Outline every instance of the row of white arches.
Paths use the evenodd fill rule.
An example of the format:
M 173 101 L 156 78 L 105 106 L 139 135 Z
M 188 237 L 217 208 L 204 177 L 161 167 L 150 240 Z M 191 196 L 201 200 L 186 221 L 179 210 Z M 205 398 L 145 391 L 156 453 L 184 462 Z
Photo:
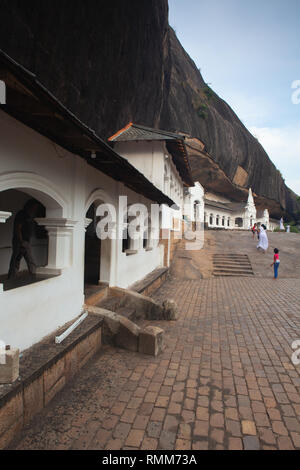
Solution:
M 209 214 L 209 217 L 206 212 L 205 215 L 205 223 L 208 223 L 209 227 L 210 226 L 230 227 L 231 221 L 231 217 L 221 216 L 219 215 Z

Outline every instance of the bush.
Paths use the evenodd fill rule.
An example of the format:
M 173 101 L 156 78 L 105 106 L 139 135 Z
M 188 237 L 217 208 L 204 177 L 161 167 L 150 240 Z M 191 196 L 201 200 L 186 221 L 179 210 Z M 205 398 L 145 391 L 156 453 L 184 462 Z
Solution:
M 299 229 L 294 225 L 290 224 L 290 232 L 293 233 L 300 233 Z M 284 230 L 280 230 L 280 227 L 276 227 L 274 230 L 274 232 L 278 233 L 279 232 L 284 232 Z M 286 232 L 286 228 L 288 224 L 284 224 L 285 226 L 285 230 Z
M 205 104 L 201 104 L 197 109 L 197 113 L 199 117 L 205 119 L 205 116 L 206 118 L 208 108 L 207 107 Z
M 210 87 L 208 86 L 206 86 L 203 90 L 203 91 L 209 101 L 211 99 L 214 97 L 214 93 Z

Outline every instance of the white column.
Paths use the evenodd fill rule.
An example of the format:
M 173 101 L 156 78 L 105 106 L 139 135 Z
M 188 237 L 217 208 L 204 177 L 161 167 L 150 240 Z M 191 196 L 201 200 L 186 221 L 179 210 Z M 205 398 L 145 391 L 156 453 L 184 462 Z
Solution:
M 69 219 L 59 219 L 45 218 L 43 219 L 35 219 L 39 226 L 44 226 L 47 231 L 49 236 L 48 255 L 48 265 L 44 268 L 39 268 L 36 272 L 46 274 L 61 274 L 62 269 L 70 267 L 72 264 L 72 236 L 74 227 L 77 222 Z
M 84 222 L 84 226 L 85 232 L 88 227 L 93 221 L 93 219 L 85 218 Z
M 6 212 L 0 211 L 0 223 L 5 223 L 12 215 L 12 213 L 8 212 Z
M 117 254 L 118 246 L 119 239 L 118 238 L 119 228 L 118 230 L 118 225 L 116 222 L 112 228 L 111 232 L 110 249 L 110 264 L 109 281 L 109 285 L 111 286 L 115 286 L 117 281 L 117 264 L 118 258 Z

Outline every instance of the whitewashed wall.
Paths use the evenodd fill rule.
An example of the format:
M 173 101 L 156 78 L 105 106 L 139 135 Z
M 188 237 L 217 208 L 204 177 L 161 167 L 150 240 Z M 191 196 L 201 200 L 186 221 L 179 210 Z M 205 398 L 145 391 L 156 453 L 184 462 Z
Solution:
M 204 222 L 204 190 L 202 186 L 199 182 L 195 182 L 195 186 L 188 189 L 187 193 L 184 200 L 184 214 L 188 220 L 194 222 L 195 220 L 195 211 L 194 208 L 197 203 L 197 213 L 198 221 Z
M 84 301 L 84 257 L 85 223 L 86 212 L 93 202 L 98 201 L 114 203 L 118 208 L 119 195 L 127 195 L 131 203 L 147 201 L 122 185 L 86 164 L 81 157 L 72 154 L 0 111 L 0 196 L 0 211 L 17 210 L 4 196 L 7 190 L 20 190 L 29 197 L 35 197 L 46 207 L 48 223 L 56 226 L 52 229 L 60 234 L 57 253 L 48 254 L 52 262 L 48 265 L 49 273 L 62 272 L 59 276 L 34 284 L 7 291 L 0 292 L 0 339 L 22 350 L 30 346 L 80 314 Z M 161 247 L 155 246 L 152 251 L 146 251 L 141 247 L 136 255 L 128 256 L 122 252 L 122 242 L 117 240 L 111 244 L 109 272 L 101 273 L 103 280 L 109 280 L 111 285 L 126 287 L 139 280 L 154 269 L 162 265 L 162 256 Z M 1 224 L 1 246 L 6 246 L 10 238 L 11 225 Z M 8 254 L 1 261 L 3 272 L 7 269 Z M 12 220 L 5 223 L 12 224 Z
M 162 211 L 162 221 L 161 228 L 171 230 L 175 227 L 180 227 L 180 222 L 183 216 L 183 203 L 184 199 L 183 190 L 183 183 L 171 156 L 166 147 L 165 142 L 157 141 L 146 142 L 144 141 L 137 141 L 133 142 L 116 142 L 114 149 L 125 158 L 142 173 L 159 189 L 174 201 L 180 210 L 175 210 L 167 206 L 163 206 Z
M 214 228 L 232 229 L 235 228 L 235 219 L 232 215 L 232 214 L 227 211 L 223 211 L 220 209 L 210 207 L 206 205 L 205 208 L 205 215 L 206 223 L 207 221 L 209 227 Z M 222 225 L 222 220 L 224 216 L 225 220 L 225 226 Z M 217 223 L 217 216 L 219 216 L 219 226 Z M 211 221 L 211 214 L 212 216 L 212 224 Z M 228 223 L 228 219 L 229 221 L 229 226 Z

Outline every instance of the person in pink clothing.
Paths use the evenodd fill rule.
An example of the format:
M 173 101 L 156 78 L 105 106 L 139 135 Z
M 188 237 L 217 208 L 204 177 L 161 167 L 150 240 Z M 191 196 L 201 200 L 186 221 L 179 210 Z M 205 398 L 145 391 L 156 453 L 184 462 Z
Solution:
M 274 260 L 272 264 L 271 263 L 271 267 L 274 266 L 274 279 L 277 279 L 278 277 L 278 271 L 280 263 L 279 256 L 279 251 L 276 247 L 274 250 Z
M 257 224 L 255 223 L 253 227 L 251 229 L 253 236 L 253 240 L 255 237 L 256 232 L 257 234 Z

